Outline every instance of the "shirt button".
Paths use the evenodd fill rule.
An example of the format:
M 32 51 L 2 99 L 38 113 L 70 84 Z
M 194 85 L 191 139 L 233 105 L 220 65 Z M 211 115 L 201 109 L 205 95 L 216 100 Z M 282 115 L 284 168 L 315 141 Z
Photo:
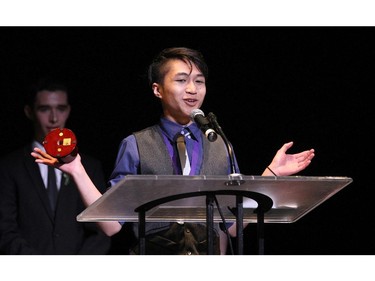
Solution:
M 190 233 L 190 230 L 188 229 L 184 230 L 187 232 L 185 233 Z

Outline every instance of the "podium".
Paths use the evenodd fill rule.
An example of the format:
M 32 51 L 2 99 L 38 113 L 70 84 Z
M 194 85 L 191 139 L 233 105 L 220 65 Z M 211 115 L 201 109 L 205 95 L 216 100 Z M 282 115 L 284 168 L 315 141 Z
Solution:
M 156 175 L 128 175 L 106 192 L 96 201 L 77 216 L 77 221 L 82 222 L 114 221 L 139 222 L 139 234 L 140 252 L 144 254 L 145 240 L 145 222 L 206 222 L 208 229 L 207 237 L 208 245 L 208 254 L 212 253 L 212 235 L 213 223 L 228 222 L 237 222 L 238 253 L 242 254 L 243 240 L 243 230 L 241 222 L 250 223 L 257 223 L 258 234 L 258 254 L 263 254 L 264 246 L 263 223 L 291 223 L 295 222 L 351 183 L 352 179 L 348 177 L 315 177 L 293 176 L 278 177 L 268 176 L 249 176 L 238 174 L 224 176 L 212 176 Z

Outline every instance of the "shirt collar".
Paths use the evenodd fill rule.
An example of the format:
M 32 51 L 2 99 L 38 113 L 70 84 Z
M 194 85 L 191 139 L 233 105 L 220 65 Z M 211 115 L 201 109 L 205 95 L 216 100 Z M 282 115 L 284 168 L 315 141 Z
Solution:
M 39 141 L 34 140 L 32 143 L 32 148 L 37 147 L 43 151 L 45 152 L 45 149 L 43 145 L 38 142 Z
M 187 128 L 190 130 L 192 138 L 198 140 L 200 135 L 200 130 L 195 122 L 193 122 L 188 126 L 183 126 L 168 119 L 164 117 L 160 117 L 160 127 L 161 129 L 168 138 L 172 141 L 173 141 L 176 135 L 176 134 L 180 133 L 183 128 Z

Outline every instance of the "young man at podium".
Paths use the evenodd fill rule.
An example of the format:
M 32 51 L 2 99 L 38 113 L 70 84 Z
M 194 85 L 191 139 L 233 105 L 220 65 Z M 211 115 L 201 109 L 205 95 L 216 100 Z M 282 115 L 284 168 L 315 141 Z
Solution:
M 216 141 L 208 141 L 202 129 L 204 124 L 198 124 L 200 116 L 192 119 L 192 112 L 200 108 L 203 103 L 206 93 L 206 82 L 208 74 L 208 68 L 201 53 L 196 50 L 181 47 L 165 49 L 157 55 L 149 67 L 148 74 L 149 82 L 154 96 L 160 100 L 163 113 L 158 123 L 152 126 L 128 136 L 121 143 L 118 153 L 114 170 L 109 181 L 111 186 L 117 183 L 125 176 L 131 174 L 156 174 L 171 175 L 175 174 L 196 175 L 227 175 L 233 173 L 228 150 L 220 136 Z M 206 231 L 205 224 L 189 223 L 181 224 L 177 223 L 146 223 L 146 254 L 206 254 Z M 61 164 L 53 157 L 36 148 L 32 155 L 36 158 L 36 162 L 54 166 L 69 174 L 75 181 L 87 207 L 94 202 L 102 195 L 91 181 L 82 165 L 79 154 L 71 163 Z M 314 156 L 314 150 L 310 149 L 296 154 L 287 154 L 287 150 L 294 144 L 290 142 L 285 144 L 279 149 L 271 162 L 261 175 L 268 176 L 286 176 L 294 174 L 306 168 Z M 106 234 L 111 236 L 119 232 L 123 224 L 122 222 L 107 221 L 98 223 Z M 226 254 L 226 236 L 218 234 L 222 231 L 216 228 L 215 254 Z M 182 134 L 181 144 L 185 143 L 187 154 L 180 152 L 175 144 Z M 232 224 L 228 230 L 232 237 L 236 235 L 236 225 Z M 236 165 L 235 172 L 239 173 Z

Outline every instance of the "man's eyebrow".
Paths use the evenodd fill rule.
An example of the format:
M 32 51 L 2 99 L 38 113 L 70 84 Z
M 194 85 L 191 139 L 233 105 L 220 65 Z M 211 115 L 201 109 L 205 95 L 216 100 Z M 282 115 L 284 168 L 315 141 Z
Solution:
M 174 75 L 176 76 L 182 75 L 186 76 L 190 76 L 192 74 L 190 73 L 183 72 L 179 72 Z M 195 76 L 203 77 L 205 76 L 201 73 L 199 73 Z
M 54 106 L 47 104 L 39 104 L 41 105 L 37 105 L 36 108 L 49 107 L 68 107 L 68 104 L 58 104 L 55 106 Z
M 185 72 L 178 72 L 174 75 L 179 76 L 177 75 L 182 75 L 189 76 L 189 74 Z

